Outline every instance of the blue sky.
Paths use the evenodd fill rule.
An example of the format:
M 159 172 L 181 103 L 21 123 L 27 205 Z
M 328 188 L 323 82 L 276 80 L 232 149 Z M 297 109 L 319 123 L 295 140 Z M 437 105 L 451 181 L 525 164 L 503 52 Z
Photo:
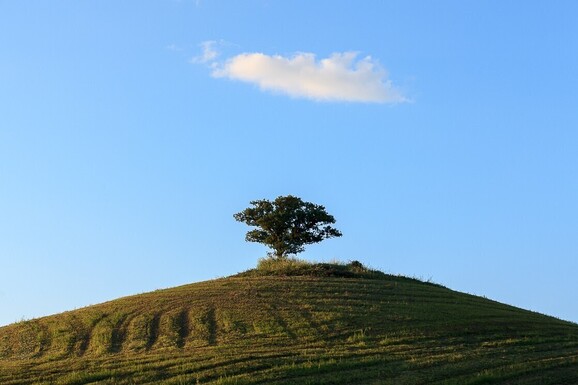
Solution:
M 577 288 L 578 258 L 578 33 L 576 2 L 394 1 L 352 3 L 348 1 L 63 1 L 0 1 L 0 325 L 93 304 L 123 296 L 233 274 L 253 267 L 268 250 L 263 246 L 243 242 L 247 227 L 231 218 L 252 200 L 292 194 L 326 207 L 344 236 L 308 247 L 301 257 L 311 260 L 358 260 L 382 271 L 431 279 L 451 288 L 578 322 Z

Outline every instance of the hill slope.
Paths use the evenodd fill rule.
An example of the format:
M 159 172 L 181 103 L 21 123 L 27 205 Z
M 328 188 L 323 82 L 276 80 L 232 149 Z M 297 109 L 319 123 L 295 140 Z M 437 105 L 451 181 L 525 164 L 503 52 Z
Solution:
M 348 278 L 329 276 L 268 276 L 249 272 L 238 276 L 203 282 L 120 299 L 91 307 L 0 328 L 0 384 L 365 384 L 578 384 L 578 325 L 415 280 L 381 274 L 375 276 L 353 275 Z

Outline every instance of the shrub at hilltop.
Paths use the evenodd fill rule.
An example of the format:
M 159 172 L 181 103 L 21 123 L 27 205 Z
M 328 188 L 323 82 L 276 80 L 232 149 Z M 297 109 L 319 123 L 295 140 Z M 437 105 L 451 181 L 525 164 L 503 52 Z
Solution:
M 384 279 L 388 277 L 385 273 L 368 268 L 358 261 L 351 261 L 348 263 L 335 262 L 331 263 L 314 263 L 294 258 L 275 259 L 269 258 L 264 258 L 259 260 L 257 267 L 253 269 L 240 273 L 235 276 L 240 277 L 278 276 L 283 277 L 297 276 L 322 277 L 349 278 Z

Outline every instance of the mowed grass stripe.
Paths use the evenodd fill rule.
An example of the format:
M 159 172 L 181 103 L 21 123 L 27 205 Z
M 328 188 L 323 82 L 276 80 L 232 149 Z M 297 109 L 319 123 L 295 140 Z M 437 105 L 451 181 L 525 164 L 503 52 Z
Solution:
M 578 372 L 578 325 L 417 280 L 380 274 L 367 278 L 240 275 L 132 296 L 70 312 L 0 328 L 0 384 L 79 384 L 83 383 L 116 384 L 297 384 L 461 384 L 506 383 L 526 385 L 539 381 L 544 384 L 573 384 L 573 371 Z M 551 375 L 541 377 L 540 371 Z

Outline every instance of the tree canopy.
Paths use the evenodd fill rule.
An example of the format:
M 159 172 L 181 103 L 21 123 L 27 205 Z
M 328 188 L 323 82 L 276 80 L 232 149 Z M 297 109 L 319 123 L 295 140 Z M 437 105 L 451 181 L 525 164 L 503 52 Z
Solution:
M 324 206 L 304 201 L 297 197 L 290 195 L 278 197 L 273 201 L 263 199 L 249 202 L 252 206 L 238 213 L 234 214 L 234 218 L 238 221 L 257 228 L 247 232 L 245 239 L 250 242 L 262 243 L 275 251 L 269 254 L 270 257 L 280 259 L 302 252 L 305 245 L 317 243 L 327 238 L 338 237 L 342 235 L 340 231 L 329 225 L 335 223 L 334 217 L 327 212 Z

